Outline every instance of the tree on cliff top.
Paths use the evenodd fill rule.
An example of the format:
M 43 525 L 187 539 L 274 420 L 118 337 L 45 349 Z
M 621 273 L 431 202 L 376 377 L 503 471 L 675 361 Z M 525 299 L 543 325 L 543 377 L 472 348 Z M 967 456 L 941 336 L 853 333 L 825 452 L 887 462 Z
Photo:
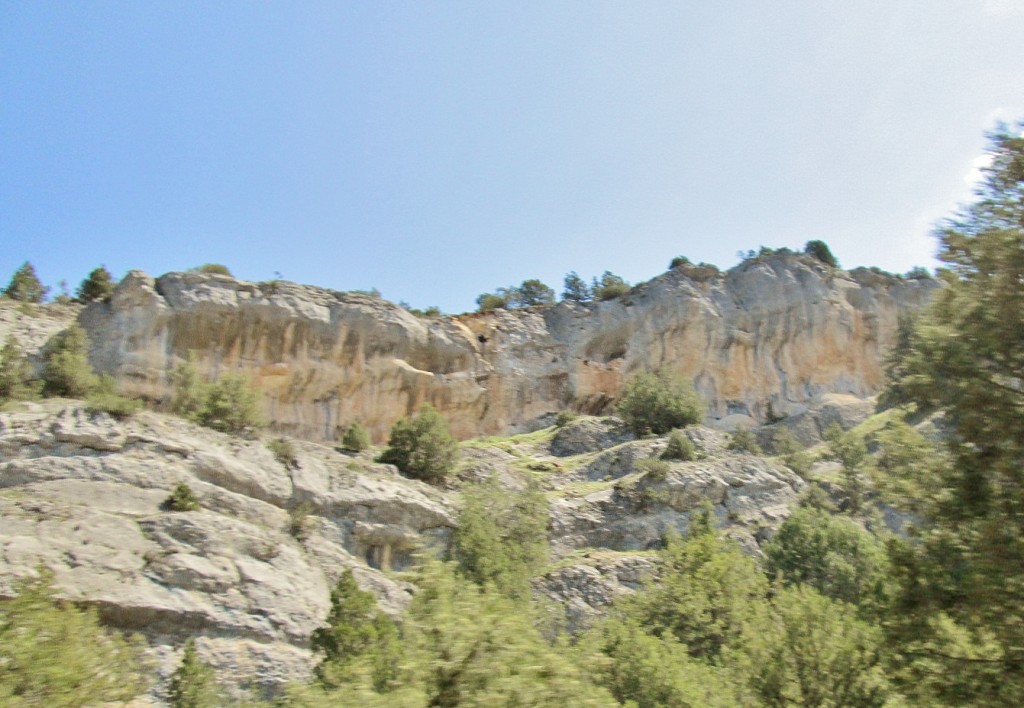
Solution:
M 50 288 L 44 287 L 36 274 L 35 268 L 31 263 L 26 261 L 13 275 L 7 287 L 2 291 L 3 295 L 11 299 L 23 302 L 36 303 L 42 302 Z

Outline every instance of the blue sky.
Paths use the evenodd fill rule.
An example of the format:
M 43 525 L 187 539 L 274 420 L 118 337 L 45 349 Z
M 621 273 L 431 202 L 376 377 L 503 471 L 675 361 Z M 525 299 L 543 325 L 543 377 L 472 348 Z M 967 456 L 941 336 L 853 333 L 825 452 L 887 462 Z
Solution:
M 0 286 L 27 259 L 50 286 L 65 278 L 73 287 L 100 262 L 119 277 L 132 267 L 156 274 L 217 261 L 247 280 L 283 278 L 342 290 L 378 288 L 386 298 L 457 312 L 473 309 L 477 294 L 538 277 L 557 289 L 570 269 L 588 278 L 608 268 L 632 282 L 653 277 L 677 254 L 729 267 L 740 250 L 826 240 L 844 266 L 877 265 L 895 272 L 933 263 L 932 225 L 970 195 L 968 175 L 995 120 L 1024 117 L 1024 3 L 1013 0 L 602 2 L 60 2 L 0 0 Z

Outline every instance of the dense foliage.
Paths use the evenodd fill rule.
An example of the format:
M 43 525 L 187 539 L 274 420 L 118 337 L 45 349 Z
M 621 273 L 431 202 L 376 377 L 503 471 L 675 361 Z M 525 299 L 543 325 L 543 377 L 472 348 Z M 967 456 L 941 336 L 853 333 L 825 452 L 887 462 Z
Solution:
M 190 639 L 185 644 L 181 661 L 171 678 L 168 687 L 168 701 L 173 708 L 218 708 L 229 703 L 216 681 L 213 669 L 199 659 L 194 640 Z
M 223 432 L 238 433 L 264 426 L 264 421 L 260 409 L 261 392 L 253 386 L 249 378 L 245 374 L 228 372 L 212 383 L 207 383 L 198 373 L 195 357 L 191 352 L 187 359 L 176 366 L 171 373 L 170 378 L 173 391 L 171 406 L 173 412 L 201 425 Z
M 57 599 L 51 586 L 52 576 L 43 572 L 39 577 L 16 582 L 14 598 L 0 601 L 0 704 L 12 707 L 44 706 L 58 708 L 98 705 L 105 702 L 129 700 L 144 689 L 140 644 L 100 627 L 95 611 L 78 609 L 70 603 Z
M 86 303 L 105 300 L 113 293 L 114 285 L 112 276 L 106 268 L 101 265 L 89 273 L 86 279 L 82 281 L 77 290 L 76 298 L 79 302 Z
M 916 539 L 896 545 L 893 555 L 900 590 L 894 606 L 893 637 L 900 647 L 902 676 L 920 699 L 949 704 L 1024 705 L 1024 388 L 1024 138 L 1019 127 L 998 129 L 990 138 L 991 161 L 975 201 L 939 228 L 940 257 L 949 267 L 940 274 L 946 286 L 937 293 L 931 309 L 919 322 L 898 366 L 893 366 L 900 398 L 912 401 L 919 410 L 941 410 L 947 428 L 948 463 L 912 469 L 911 485 L 918 495 L 914 504 L 921 517 Z
M 352 452 L 360 452 L 369 448 L 371 444 L 371 440 L 369 434 L 358 421 L 354 421 L 346 430 L 341 442 L 342 449 Z

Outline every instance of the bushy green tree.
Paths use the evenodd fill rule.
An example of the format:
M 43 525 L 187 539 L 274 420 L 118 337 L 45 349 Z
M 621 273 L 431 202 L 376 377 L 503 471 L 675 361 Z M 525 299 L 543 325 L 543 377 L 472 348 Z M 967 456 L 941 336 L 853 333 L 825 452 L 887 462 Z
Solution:
M 75 398 L 84 398 L 97 387 L 98 380 L 88 360 L 89 341 L 85 330 L 78 324 L 74 323 L 51 339 L 47 344 L 44 352 L 45 362 L 42 374 L 43 386 L 43 394 L 47 396 L 63 396 Z
M 405 474 L 432 484 L 441 483 L 453 470 L 458 457 L 458 445 L 450 433 L 446 422 L 432 406 L 425 404 L 418 415 L 411 419 L 403 418 L 396 422 L 392 428 L 388 446 L 380 456 L 379 461 L 395 465 Z
M 103 412 L 118 419 L 125 419 L 130 417 L 142 408 L 142 402 L 122 394 L 118 391 L 115 379 L 106 373 L 97 377 L 96 386 L 86 395 L 87 410 Z
M 730 434 L 729 442 L 727 448 L 734 451 L 745 452 L 756 455 L 761 455 L 763 452 L 755 434 L 749 428 L 739 427 Z
M 15 583 L 15 598 L 0 601 L 0 704 L 14 708 L 36 706 L 63 708 L 99 705 L 108 702 L 129 700 L 144 691 L 146 678 L 139 642 L 126 639 L 100 625 L 95 611 L 78 609 L 72 604 L 55 598 L 51 573 L 42 573 L 39 577 Z
M 76 293 L 76 298 L 79 302 L 86 303 L 105 300 L 111 296 L 114 290 L 114 284 L 112 274 L 102 265 L 88 273 L 88 277 L 81 282 Z
M 23 398 L 31 394 L 31 388 L 29 384 L 32 370 L 29 362 L 13 335 L 9 335 L 0 351 L 0 403 L 6 400 Z
M 170 373 L 169 380 L 172 390 L 171 408 L 174 413 L 197 423 L 207 395 L 208 386 L 198 372 L 196 354 L 190 351 L 186 359 L 176 365 Z
M 523 491 L 504 490 L 493 478 L 481 484 L 463 488 L 463 506 L 453 538 L 452 555 L 463 575 L 481 585 L 490 584 L 500 592 L 520 600 L 529 600 L 531 593 L 530 579 L 540 572 L 549 560 L 548 528 L 549 512 L 546 499 L 536 483 L 531 481 Z
M 810 240 L 805 245 L 804 252 L 825 264 L 833 268 L 838 268 L 839 265 L 837 260 L 826 243 L 820 240 Z
M 565 276 L 563 286 L 562 299 L 566 301 L 579 302 L 589 302 L 592 298 L 592 293 L 586 282 L 574 270 Z
M 787 584 L 807 584 L 826 596 L 854 604 L 874 607 L 884 600 L 884 582 L 888 572 L 888 564 L 884 546 L 866 530 L 847 518 L 838 517 L 818 509 L 800 508 L 793 513 L 764 548 L 767 571 Z
M 49 292 L 49 288 L 43 286 L 37 275 L 34 267 L 31 263 L 26 261 L 13 275 L 7 287 L 2 291 L 3 295 L 13 300 L 31 303 L 41 303 Z
M 622 399 L 617 408 L 618 414 L 636 435 L 664 434 L 675 428 L 681 428 L 699 422 L 703 419 L 705 404 L 694 391 L 691 384 L 664 367 L 656 373 L 641 372 L 632 377 L 627 384 Z
M 804 448 L 788 428 L 782 427 L 774 431 L 772 437 L 772 446 L 775 454 L 781 456 L 784 463 L 798 475 L 806 478 L 810 471 L 813 463 L 812 457 Z
M 368 433 L 358 421 L 354 421 L 346 430 L 341 443 L 342 449 L 353 452 L 360 452 L 369 448 L 371 444 L 371 441 Z
M 915 482 L 926 494 L 921 503 L 916 540 L 893 545 L 894 565 L 901 589 L 890 622 L 905 660 L 901 674 L 924 702 L 970 705 L 1023 705 L 1024 701 L 1024 498 L 1024 336 L 1024 140 L 1020 127 L 1002 127 L 990 136 L 990 161 L 975 201 L 939 227 L 940 258 L 950 267 L 940 274 L 946 286 L 936 292 L 929 310 L 921 317 L 905 375 L 899 380 L 918 407 L 942 410 L 950 461 L 928 470 L 914 470 Z
M 194 640 L 190 638 L 185 645 L 181 661 L 171 678 L 168 688 L 168 699 L 172 708 L 220 708 L 228 703 L 226 697 L 216 681 L 214 671 L 210 666 L 199 659 Z
M 206 263 L 191 269 L 194 272 L 206 274 L 212 274 L 232 276 L 232 274 L 228 267 L 222 264 L 216 263 Z
M 260 410 L 260 392 L 252 384 L 248 376 L 241 373 L 228 372 L 221 375 L 221 377 L 206 389 L 206 396 L 199 415 L 199 422 L 203 425 L 222 432 L 238 433 L 248 429 L 261 427 L 264 423 Z
M 753 617 L 744 625 L 742 636 L 728 658 L 739 675 L 744 677 L 762 706 L 835 706 L 873 708 L 888 705 L 889 698 L 895 698 L 883 664 L 883 636 L 879 628 L 859 619 L 853 606 L 824 597 L 809 586 L 799 585 L 777 590 L 769 603 L 757 603 Z

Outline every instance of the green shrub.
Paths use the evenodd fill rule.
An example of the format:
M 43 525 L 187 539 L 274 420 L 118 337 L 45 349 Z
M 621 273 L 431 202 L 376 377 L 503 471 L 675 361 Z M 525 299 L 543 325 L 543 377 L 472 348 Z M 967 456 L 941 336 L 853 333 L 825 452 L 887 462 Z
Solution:
M 556 415 L 554 423 L 555 427 L 561 428 L 575 421 L 579 416 L 573 411 L 567 409 L 561 411 Z
M 669 266 L 669 271 L 679 267 L 686 265 L 690 265 L 691 261 L 685 256 L 679 255 L 671 259 Z
M 664 459 L 668 460 L 691 461 L 696 459 L 696 451 L 694 445 L 686 435 L 681 430 L 672 430 L 669 435 L 666 447 L 661 456 Z
M 270 440 L 265 442 L 267 449 L 271 451 L 279 463 L 285 467 L 290 469 L 298 466 L 298 461 L 293 443 L 289 440 L 283 437 Z
M 232 276 L 232 274 L 228 268 L 224 265 L 216 263 L 206 263 L 191 269 L 194 272 L 206 274 L 215 274 L 219 275 Z
M 191 488 L 185 482 L 179 482 L 174 488 L 171 494 L 163 503 L 162 508 L 166 511 L 175 511 L 179 512 L 192 511 L 200 510 L 200 505 L 198 500 Z
M 823 263 L 833 268 L 839 268 L 838 262 L 825 242 L 820 240 L 811 240 L 806 243 L 804 251 L 808 255 L 812 256 Z
M 98 386 L 98 380 L 88 360 L 89 341 L 85 331 L 79 324 L 75 323 L 53 337 L 46 345 L 44 354 L 45 362 L 42 374 L 43 386 L 43 394 L 47 396 L 64 396 L 76 398 L 84 398 Z
M 2 291 L 3 295 L 13 300 L 29 303 L 41 303 L 49 292 L 49 288 L 43 286 L 36 274 L 35 268 L 31 263 L 26 261 L 13 275 L 7 287 Z
M 27 398 L 31 396 L 32 389 L 30 383 L 32 369 L 29 360 L 24 354 L 13 335 L 9 335 L 3 347 L 0 351 L 0 402 L 7 400 Z
M 86 396 L 87 410 L 104 412 L 118 419 L 126 419 L 138 412 L 142 407 L 141 401 L 123 395 L 117 392 L 115 380 L 110 375 L 100 375 L 95 389 Z
M 111 273 L 102 265 L 89 273 L 88 277 L 82 281 L 77 290 L 76 296 L 77 302 L 86 303 L 108 299 L 114 291 L 114 284 Z
M 657 482 L 665 481 L 670 471 L 670 464 L 663 459 L 649 458 L 637 460 L 635 467 L 636 471 L 642 473 L 646 479 Z
M 747 452 L 752 454 L 759 455 L 764 453 L 757 441 L 755 434 L 750 430 L 746 428 L 738 428 L 732 434 L 727 447 L 731 450 Z
M 616 411 L 637 437 L 649 434 L 664 434 L 675 428 L 682 428 L 688 425 L 698 423 L 703 419 L 704 403 L 694 391 L 691 384 L 665 368 L 655 373 L 642 372 L 636 375 L 627 383 L 623 397 Z
M 196 353 L 190 351 L 186 359 L 175 366 L 170 375 L 169 380 L 173 391 L 171 405 L 172 412 L 197 423 L 206 398 L 208 386 L 198 373 Z
M 794 471 L 798 476 L 806 477 L 810 471 L 813 461 L 810 456 L 788 428 L 779 428 L 772 433 L 772 447 L 775 454 L 781 456 L 784 463 Z
M 418 415 L 412 419 L 403 418 L 396 422 L 392 429 L 388 446 L 380 456 L 378 461 L 396 465 L 405 475 L 433 484 L 441 483 L 453 470 L 458 456 L 458 447 L 444 420 L 432 406 L 425 404 Z
M 369 434 L 358 421 L 354 421 L 347 429 L 342 439 L 341 444 L 342 449 L 353 452 L 360 452 L 369 448 L 371 444 L 371 440 Z

